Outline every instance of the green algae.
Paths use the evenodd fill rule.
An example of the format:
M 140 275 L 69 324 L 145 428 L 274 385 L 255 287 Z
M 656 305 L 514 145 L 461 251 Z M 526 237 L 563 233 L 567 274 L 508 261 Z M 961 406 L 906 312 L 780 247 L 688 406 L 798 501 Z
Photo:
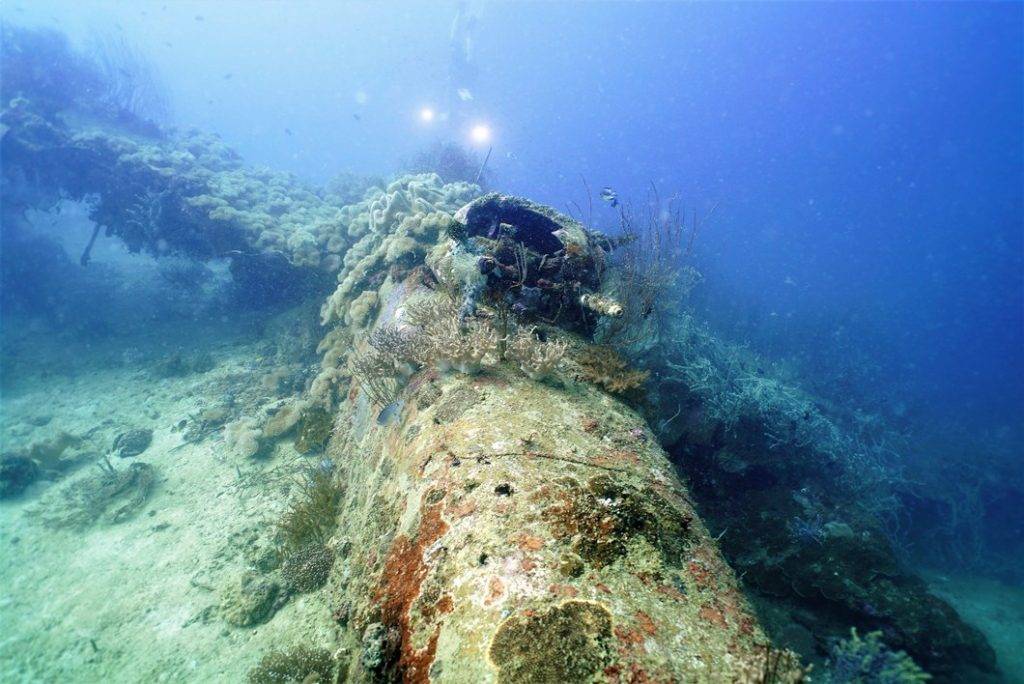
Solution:
M 297 434 L 294 443 L 296 450 L 300 453 L 305 453 L 322 450 L 332 434 L 333 422 L 333 415 L 320 406 L 314 406 L 304 411 L 300 416 Z

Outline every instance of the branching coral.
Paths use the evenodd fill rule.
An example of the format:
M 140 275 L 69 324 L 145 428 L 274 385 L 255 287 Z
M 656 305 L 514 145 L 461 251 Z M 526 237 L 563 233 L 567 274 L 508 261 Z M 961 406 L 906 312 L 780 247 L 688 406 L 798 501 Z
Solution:
M 366 351 L 353 354 L 350 361 L 353 379 L 372 401 L 381 406 L 387 406 L 396 400 L 400 388 L 392 362 L 372 348 Z
M 369 349 L 352 355 L 351 364 L 355 380 L 374 402 L 382 406 L 390 405 L 397 397 L 400 387 L 400 379 L 408 378 L 415 370 L 415 361 L 418 357 L 421 336 L 415 333 L 401 330 L 392 324 L 378 328 L 372 333 L 368 341 Z
M 441 372 L 453 370 L 466 374 L 475 374 L 481 371 L 485 363 L 496 358 L 499 340 L 497 333 L 487 322 L 470 320 L 460 326 L 457 321 L 440 321 L 424 333 L 428 343 L 424 348 L 422 358 L 433 365 Z
M 567 343 L 559 341 L 542 341 L 537 338 L 533 330 L 519 328 L 507 344 L 505 354 L 506 358 L 515 364 L 532 380 L 541 380 L 553 375 L 559 366 L 568 347 Z
M 392 372 L 404 377 L 410 376 L 415 369 L 410 361 L 416 357 L 416 349 L 420 342 L 418 334 L 400 329 L 393 325 L 385 325 L 378 328 L 370 335 L 369 344 L 375 351 L 381 363 L 386 366 L 390 364 Z
M 499 345 L 499 336 L 491 324 L 485 320 L 469 319 L 460 322 L 459 310 L 448 300 L 436 298 L 416 303 L 408 309 L 407 318 L 411 324 L 419 327 L 420 331 L 416 339 L 416 359 L 421 365 L 432 366 L 443 372 L 455 370 L 461 373 L 472 374 L 480 372 L 485 364 L 496 362 Z
M 643 386 L 649 375 L 649 371 L 632 369 L 626 360 L 610 347 L 594 345 L 585 348 L 575 359 L 580 368 L 580 376 L 583 380 L 600 386 L 614 394 L 625 394 L 638 389 Z

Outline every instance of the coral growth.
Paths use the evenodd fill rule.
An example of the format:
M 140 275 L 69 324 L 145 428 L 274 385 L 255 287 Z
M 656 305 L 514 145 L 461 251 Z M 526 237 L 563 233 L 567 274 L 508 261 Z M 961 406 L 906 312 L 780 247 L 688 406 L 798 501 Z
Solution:
M 255 456 L 261 448 L 260 440 L 263 434 L 254 418 L 244 417 L 225 425 L 224 430 L 224 440 L 227 447 L 245 458 Z
M 559 341 L 542 341 L 537 338 L 534 331 L 520 328 L 507 343 L 505 357 L 515 365 L 532 380 L 542 380 L 553 375 L 558 368 L 568 347 L 567 343 Z
M 153 436 L 152 429 L 136 428 L 127 431 L 118 435 L 115 440 L 113 446 L 113 450 L 116 455 L 122 458 L 132 457 L 141 454 L 150 446 Z
M 498 668 L 500 681 L 531 683 L 556 682 L 581 682 L 594 680 L 609 661 L 609 652 L 612 647 L 612 617 L 608 610 L 599 603 L 573 600 L 554 607 L 543 613 L 516 614 L 506 619 L 500 626 L 489 647 L 489 656 Z
M 312 543 L 290 552 L 284 558 L 281 569 L 283 575 L 288 585 L 292 590 L 302 593 L 313 591 L 323 586 L 327 581 L 329 574 L 334 562 L 334 556 L 331 550 L 326 547 L 316 543 Z
M 323 449 L 332 433 L 333 425 L 333 417 L 331 413 L 319 406 L 313 406 L 303 411 L 299 419 L 297 434 L 295 440 L 295 448 L 300 453 L 306 453 Z
M 661 554 L 664 563 L 670 566 L 680 566 L 690 538 L 689 530 L 692 520 L 656 495 L 652 497 L 632 487 L 618 483 L 608 476 L 597 476 L 586 483 L 585 489 L 571 477 L 559 482 L 560 491 L 559 502 L 544 510 L 543 516 L 550 526 L 554 537 L 571 541 L 575 553 L 584 561 L 594 567 L 603 567 L 628 553 L 630 545 L 638 538 L 643 538 Z
M 632 369 L 624 358 L 611 347 L 592 345 L 583 349 L 574 360 L 579 365 L 581 379 L 597 385 L 614 394 L 627 394 L 642 387 L 649 376 L 649 371 Z
M 444 372 L 454 370 L 460 373 L 473 375 L 480 372 L 486 363 L 494 361 L 497 352 L 499 339 L 496 331 L 486 321 L 470 320 L 461 325 L 454 319 L 437 321 L 423 330 L 423 334 L 426 344 L 423 348 L 420 357 L 425 364 L 434 366 L 437 370 Z
M 330 652 L 322 648 L 313 648 L 306 646 L 297 646 L 284 651 L 274 651 L 263 657 L 260 662 L 248 675 L 249 684 L 281 684 L 298 683 L 311 684 L 315 682 L 321 684 L 331 684 L 336 681 L 335 669 L 336 663 Z
M 469 150 L 454 142 L 438 142 L 415 155 L 408 169 L 413 173 L 436 173 L 446 183 L 461 181 L 475 183 L 482 183 L 478 175 L 481 170 L 481 161 L 475 158 Z
M 828 670 L 825 681 L 831 684 L 913 684 L 927 681 L 932 678 L 913 662 L 905 652 L 891 650 L 881 641 L 881 632 L 872 632 L 861 638 L 855 629 L 851 629 L 851 637 L 836 644 L 832 650 Z
M 290 556 L 303 553 L 311 544 L 325 545 L 336 525 L 340 507 L 342 488 L 334 481 L 333 468 L 311 467 L 305 474 L 299 488 L 299 492 L 292 500 L 277 525 L 276 535 L 281 557 L 286 560 Z
M 356 241 L 346 253 L 338 277 L 339 285 L 323 306 L 321 316 L 324 324 L 343 320 L 349 304 L 367 290 L 363 287 L 371 277 L 394 266 L 409 268 L 437 242 L 439 234 L 450 225 L 452 212 L 479 192 L 477 186 L 464 183 L 444 184 L 435 173 L 401 177 L 382 190 L 374 188 L 362 202 L 344 208 L 342 221 L 347 224 L 348 238 Z

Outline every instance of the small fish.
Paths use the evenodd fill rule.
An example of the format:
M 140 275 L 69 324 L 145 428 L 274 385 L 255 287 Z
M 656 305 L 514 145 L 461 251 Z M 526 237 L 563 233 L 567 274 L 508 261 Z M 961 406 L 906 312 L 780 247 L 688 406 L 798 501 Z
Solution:
M 353 119 L 357 121 L 361 121 L 361 116 L 357 113 L 353 113 L 352 115 Z
M 291 129 L 286 127 L 284 130 L 284 131 L 288 136 L 292 136 L 293 134 L 292 130 Z
M 197 15 L 193 18 L 198 22 L 202 22 L 204 21 L 204 17 L 201 15 Z
M 609 203 L 611 207 L 617 207 L 619 203 L 619 200 L 616 192 L 611 187 L 605 187 L 601 190 L 600 197 L 602 200 Z
M 469 101 L 473 100 L 473 96 L 469 89 L 465 88 L 461 88 L 456 91 L 461 101 Z
M 164 41 L 164 45 L 169 48 L 173 48 L 173 44 L 172 43 L 168 41 Z
M 401 400 L 397 400 L 382 409 L 377 418 L 376 422 L 380 425 L 387 425 L 393 423 L 399 416 L 404 406 L 404 402 Z
M 223 77 L 225 80 L 229 80 L 233 77 L 233 73 L 229 72 L 225 74 L 224 73 Z

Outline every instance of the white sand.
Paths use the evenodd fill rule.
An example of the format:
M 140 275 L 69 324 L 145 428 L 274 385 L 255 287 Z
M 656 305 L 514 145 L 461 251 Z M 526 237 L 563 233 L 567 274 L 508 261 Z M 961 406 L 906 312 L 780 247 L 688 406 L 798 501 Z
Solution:
M 171 428 L 247 380 L 250 392 L 271 396 L 258 382 L 267 370 L 256 363 L 258 347 L 243 346 L 218 354 L 218 367 L 209 373 L 158 381 L 136 368 L 118 368 L 34 381 L 30 391 L 4 397 L 2 422 L 4 451 L 28 444 L 59 429 L 79 436 L 105 423 L 89 440 L 98 452 L 126 427 L 154 428 L 154 443 L 136 459 L 157 467 L 158 485 L 143 510 L 131 520 L 115 525 L 100 522 L 80 532 L 45 528 L 36 512 L 40 507 L 59 505 L 64 484 L 96 472 L 90 462 L 56 483 L 38 484 L 20 497 L 0 504 L 0 682 L 35 682 L 240 681 L 266 651 L 311 639 L 328 648 L 334 642 L 324 592 L 293 598 L 270 622 L 254 628 L 231 628 L 210 608 L 247 567 L 245 551 L 259 538 L 266 542 L 269 522 L 286 497 L 279 487 L 237 487 L 239 469 L 246 473 L 294 458 L 283 443 L 273 460 L 257 465 L 228 453 L 218 432 L 199 443 L 171 451 L 183 438 Z M 41 415 L 53 416 L 48 426 L 31 425 Z M 116 467 L 124 467 L 131 459 L 110 458 Z M 303 624 L 309 615 L 317 616 L 317 625 Z

